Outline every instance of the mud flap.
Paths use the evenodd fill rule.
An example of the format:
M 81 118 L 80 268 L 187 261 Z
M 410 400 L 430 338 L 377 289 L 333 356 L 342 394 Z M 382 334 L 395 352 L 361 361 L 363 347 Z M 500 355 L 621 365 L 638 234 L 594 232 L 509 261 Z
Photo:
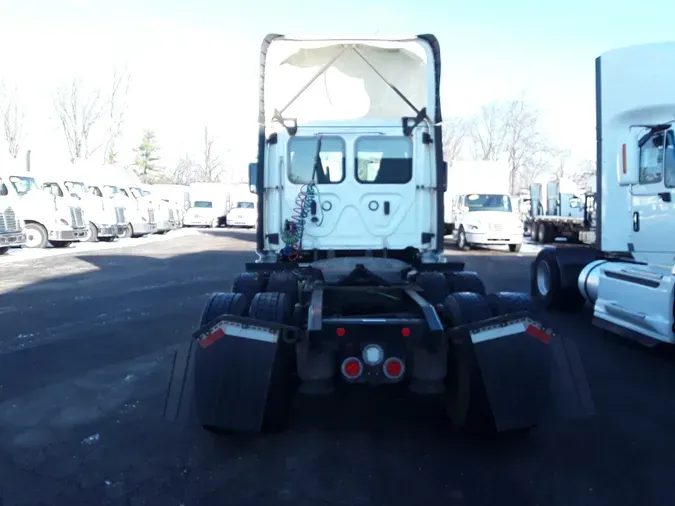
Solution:
M 278 342 L 284 333 L 298 331 L 294 327 L 231 315 L 225 315 L 205 325 L 195 332 L 188 347 L 177 352 L 165 405 L 165 418 L 176 420 L 184 418 L 187 404 L 183 399 L 185 395 L 193 392 L 196 411 L 200 424 L 208 428 L 226 431 L 258 432 L 262 429 L 273 366 L 277 358 Z M 190 382 L 194 386 L 190 393 Z
M 558 336 L 546 329 L 528 313 L 518 313 L 453 328 L 451 332 L 454 340 L 459 340 L 471 346 L 471 357 L 482 381 L 495 429 L 499 432 L 526 428 L 562 420 L 592 416 L 595 412 L 590 390 L 578 350 L 574 342 Z

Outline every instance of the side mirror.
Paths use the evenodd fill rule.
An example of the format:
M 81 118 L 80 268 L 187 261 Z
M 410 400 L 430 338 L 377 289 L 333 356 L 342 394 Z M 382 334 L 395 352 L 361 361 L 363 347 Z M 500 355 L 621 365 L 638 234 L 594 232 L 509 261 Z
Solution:
M 617 158 L 617 174 L 619 185 L 624 186 L 634 185 L 639 183 L 639 148 L 636 136 L 629 136 L 623 144 L 621 144 Z
M 81 197 L 76 193 L 71 193 L 70 196 L 78 200 L 81 200 Z
M 257 193 L 257 163 L 249 163 L 249 189 L 251 193 Z
M 8 188 L 5 183 L 0 183 L 0 196 L 6 196 L 9 194 L 8 189 Z

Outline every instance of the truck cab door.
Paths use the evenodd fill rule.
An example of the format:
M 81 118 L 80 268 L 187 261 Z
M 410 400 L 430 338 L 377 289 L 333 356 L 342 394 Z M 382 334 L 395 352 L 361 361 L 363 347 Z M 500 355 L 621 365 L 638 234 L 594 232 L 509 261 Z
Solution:
M 673 193 L 675 192 L 675 137 L 672 130 L 667 130 L 653 133 L 640 141 L 639 168 L 639 182 L 631 187 L 632 240 L 635 252 L 656 253 L 672 253 L 672 241 L 663 239 L 675 237 L 675 201 Z

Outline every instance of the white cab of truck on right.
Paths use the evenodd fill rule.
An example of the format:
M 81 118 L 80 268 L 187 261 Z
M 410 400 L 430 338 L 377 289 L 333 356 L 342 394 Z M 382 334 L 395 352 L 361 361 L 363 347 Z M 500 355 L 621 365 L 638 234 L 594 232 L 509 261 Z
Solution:
M 580 309 L 585 303 L 593 308 L 593 322 L 596 326 L 649 346 L 662 342 L 675 344 L 675 198 L 675 87 L 675 42 L 633 46 L 608 52 L 596 59 L 596 101 L 597 173 L 594 209 L 595 247 L 544 247 L 533 262 L 531 288 L 533 298 L 547 309 Z
M 444 197 L 445 211 L 445 234 L 450 235 L 460 249 L 466 250 L 473 246 L 508 246 L 511 253 L 520 251 L 523 240 L 523 225 L 518 210 L 514 208 L 510 194 L 510 170 L 507 162 L 496 161 L 455 161 L 448 169 L 447 190 Z

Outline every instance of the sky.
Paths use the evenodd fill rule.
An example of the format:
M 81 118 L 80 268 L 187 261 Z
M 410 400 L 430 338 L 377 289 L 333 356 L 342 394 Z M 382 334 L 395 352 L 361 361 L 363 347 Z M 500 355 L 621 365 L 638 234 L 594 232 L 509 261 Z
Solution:
M 215 136 L 214 150 L 236 170 L 245 173 L 247 163 L 255 159 L 257 136 L 257 77 L 260 42 L 268 32 L 295 36 L 406 35 L 431 32 L 440 40 L 443 72 L 441 94 L 444 116 L 468 116 L 492 100 L 509 98 L 522 94 L 541 111 L 544 131 L 553 144 L 572 151 L 573 161 L 595 158 L 594 59 L 603 52 L 627 45 L 667 40 L 673 21 L 665 14 L 663 1 L 643 0 L 637 7 L 622 0 L 569 1 L 556 3 L 529 0 L 468 2 L 433 0 L 418 3 L 399 0 L 314 0 L 227 2 L 216 0 L 143 0 L 0 0 L 0 79 L 17 90 L 24 112 L 24 146 L 39 163 L 68 161 L 66 145 L 52 105 L 56 90 L 78 78 L 85 90 L 110 88 L 114 68 L 127 69 L 131 77 L 123 137 L 118 144 L 121 162 L 129 162 L 145 128 L 155 131 L 163 164 L 171 167 L 185 153 L 199 160 L 205 123 Z M 7 151 L 0 139 L 0 161 Z

